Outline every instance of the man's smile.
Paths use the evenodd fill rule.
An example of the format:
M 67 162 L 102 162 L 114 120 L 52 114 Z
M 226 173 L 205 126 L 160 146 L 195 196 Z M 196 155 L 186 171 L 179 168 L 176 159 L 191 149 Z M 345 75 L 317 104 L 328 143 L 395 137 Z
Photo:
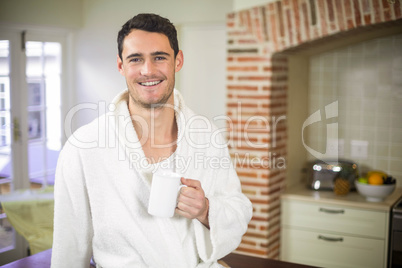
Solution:
M 140 82 L 139 84 L 143 86 L 154 86 L 159 84 L 164 80 L 158 80 L 160 81 L 156 81 Z

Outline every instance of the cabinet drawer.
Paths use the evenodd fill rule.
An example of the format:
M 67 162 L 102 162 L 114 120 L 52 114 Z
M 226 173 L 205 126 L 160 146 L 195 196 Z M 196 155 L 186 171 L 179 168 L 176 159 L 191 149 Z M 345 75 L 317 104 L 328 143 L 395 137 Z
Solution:
M 340 267 L 344 268 L 348 267 L 353 268 L 385 267 L 385 240 L 344 236 L 283 227 L 281 231 L 281 260 L 291 262 L 299 263 L 321 267 Z
M 378 211 L 371 211 L 348 208 L 340 207 L 342 206 L 325 205 L 307 202 L 282 200 L 281 204 L 282 206 L 282 225 L 310 228 L 317 230 L 340 232 L 346 234 L 359 235 L 376 238 L 384 239 L 386 236 L 388 222 L 387 213 Z

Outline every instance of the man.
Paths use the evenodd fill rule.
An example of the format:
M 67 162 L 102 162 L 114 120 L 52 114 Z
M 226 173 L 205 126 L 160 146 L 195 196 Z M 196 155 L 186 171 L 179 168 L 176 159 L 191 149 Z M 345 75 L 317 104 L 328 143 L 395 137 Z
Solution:
M 241 193 L 239 180 L 230 162 L 227 148 L 217 129 L 208 125 L 204 118 L 198 117 L 186 106 L 179 92 L 174 89 L 175 75 L 183 66 L 183 53 L 179 50 L 175 28 L 169 20 L 153 14 L 139 14 L 124 24 L 118 35 L 118 70 L 125 77 L 128 89 L 122 92 L 114 99 L 109 112 L 76 131 L 69 139 L 61 152 L 56 174 L 54 236 L 52 259 L 52 267 L 87 267 L 92 255 L 98 267 L 120 267 L 221 267 L 216 261 L 235 249 L 239 244 L 252 214 L 251 202 Z M 153 173 L 166 170 L 182 174 L 181 183 L 187 185 L 180 190 L 175 216 L 171 218 L 158 218 L 147 213 L 148 202 Z

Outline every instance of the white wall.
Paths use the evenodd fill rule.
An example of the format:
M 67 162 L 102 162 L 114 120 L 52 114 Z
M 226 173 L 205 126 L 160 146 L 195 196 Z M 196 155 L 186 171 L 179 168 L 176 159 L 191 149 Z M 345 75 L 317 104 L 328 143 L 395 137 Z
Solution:
M 237 11 L 245 9 L 248 9 L 253 7 L 260 6 L 267 4 L 267 3 L 276 1 L 278 0 L 233 0 L 233 8 L 236 12 Z
M 184 67 L 180 72 L 180 76 L 178 88 L 182 93 L 187 105 L 193 109 L 196 113 L 207 117 L 216 125 L 221 128 L 226 126 L 226 121 L 217 117 L 226 115 L 226 26 L 223 22 L 219 24 L 205 24 L 187 25 L 180 28 L 181 36 L 181 44 L 184 55 Z
M 0 0 L 0 24 L 2 23 L 24 25 L 35 26 L 39 25 L 44 26 L 60 27 L 64 28 L 75 29 L 81 27 L 82 23 L 82 4 L 83 0 L 57 0 L 59 1 L 51 0 Z

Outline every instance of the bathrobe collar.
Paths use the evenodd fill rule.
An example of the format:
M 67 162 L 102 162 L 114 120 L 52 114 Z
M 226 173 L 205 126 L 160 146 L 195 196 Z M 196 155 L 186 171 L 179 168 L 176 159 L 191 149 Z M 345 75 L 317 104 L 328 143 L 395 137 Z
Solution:
M 128 107 L 128 100 L 129 94 L 127 89 L 120 93 L 113 99 L 112 103 L 116 109 L 112 113 L 113 120 L 111 124 L 115 130 L 118 138 L 119 148 L 122 152 L 119 155 L 128 159 L 130 166 L 136 169 L 145 180 L 145 173 L 152 172 L 152 167 L 147 161 L 138 136 L 133 126 Z M 185 124 L 188 110 L 180 93 L 178 90 L 174 89 L 174 102 L 175 116 L 178 130 L 177 147 L 175 153 L 175 159 L 178 159 L 186 150 L 182 148 L 187 147 L 183 144 L 185 141 Z M 176 164 L 176 172 L 180 174 L 184 175 L 184 167 L 178 166 Z

